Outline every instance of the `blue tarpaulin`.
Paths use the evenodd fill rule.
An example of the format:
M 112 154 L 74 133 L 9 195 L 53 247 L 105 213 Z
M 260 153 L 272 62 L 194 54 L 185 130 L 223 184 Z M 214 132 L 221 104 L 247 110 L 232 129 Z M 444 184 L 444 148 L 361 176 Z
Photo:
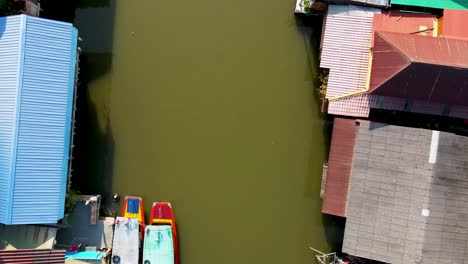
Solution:
M 65 259 L 70 259 L 89 260 L 99 260 L 103 258 L 105 254 L 105 252 L 89 251 L 85 251 L 83 252 L 66 252 L 65 257 Z
M 139 204 L 140 200 L 135 198 L 128 198 L 127 201 L 127 212 L 131 213 L 136 214 L 139 212 Z

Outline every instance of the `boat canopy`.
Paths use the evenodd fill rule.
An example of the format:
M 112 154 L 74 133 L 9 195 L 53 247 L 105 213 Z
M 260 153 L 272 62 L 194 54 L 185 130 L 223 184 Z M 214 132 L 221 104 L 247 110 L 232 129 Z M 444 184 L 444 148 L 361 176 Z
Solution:
M 174 264 L 174 248 L 172 231 L 172 227 L 169 225 L 154 225 L 150 226 L 146 226 L 145 233 L 144 245 L 143 254 L 143 264 Z

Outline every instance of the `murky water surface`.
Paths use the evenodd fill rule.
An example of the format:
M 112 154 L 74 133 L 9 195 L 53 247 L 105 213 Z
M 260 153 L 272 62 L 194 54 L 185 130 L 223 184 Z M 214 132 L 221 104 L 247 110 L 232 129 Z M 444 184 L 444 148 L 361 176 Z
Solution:
M 302 26 L 292 13 L 294 5 L 293 0 L 251 1 L 183 1 L 126 0 L 122 1 L 103 1 L 95 7 L 77 9 L 75 22 L 83 39 L 82 48 L 84 53 L 81 79 L 86 82 L 80 93 L 77 144 L 74 184 L 87 192 L 101 192 L 107 197 L 114 192 L 143 197 L 148 218 L 151 203 L 160 199 L 173 202 L 180 236 L 180 252 L 183 263 L 206 264 L 271 263 L 316 263 L 309 245 L 325 251 L 330 249 L 326 237 L 331 231 L 329 242 L 336 242 L 332 223 L 320 213 L 321 203 L 319 196 L 322 166 L 327 154 L 328 127 L 322 117 L 315 89 L 317 77 L 316 40 L 310 27 Z

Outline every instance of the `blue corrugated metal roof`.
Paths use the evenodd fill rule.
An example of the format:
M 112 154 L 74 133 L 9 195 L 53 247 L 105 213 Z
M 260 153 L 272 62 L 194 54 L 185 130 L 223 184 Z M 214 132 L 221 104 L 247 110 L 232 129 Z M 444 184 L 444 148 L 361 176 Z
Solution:
M 18 73 L 19 69 L 21 36 L 20 37 L 21 20 L 18 15 L 13 17 L 7 17 L 0 19 L 0 98 L 0 188 L 0 223 L 8 223 L 10 219 L 10 211 L 7 206 L 11 203 L 10 187 L 12 183 L 11 174 L 13 155 L 12 156 L 13 146 L 13 141 L 15 128 L 16 112 L 17 107 L 16 102 L 19 81 L 19 77 Z
M 14 32 L 16 43 L 10 47 L 19 54 L 12 64 L 16 69 L 15 73 L 7 72 L 0 67 L 0 80 L 5 73 L 16 77 L 16 84 L 12 85 L 14 92 L 11 97 L 12 107 L 0 98 L 0 114 L 10 109 L 10 122 L 4 130 L 0 128 L 0 165 L 7 164 L 9 173 L 0 175 L 6 183 L 0 182 L 0 190 L 5 190 L 7 202 L 0 205 L 0 222 L 7 224 L 23 224 L 54 223 L 63 217 L 65 192 L 67 177 L 71 124 L 72 105 L 75 71 L 77 36 L 77 31 L 71 24 L 21 15 L 12 17 L 0 18 L 0 26 L 2 22 Z M 4 44 L 4 34 L 0 34 L 0 64 L 8 51 L 2 52 L 1 48 Z M 11 146 L 7 152 L 3 150 L 2 145 Z M 4 87 L 0 85 L 0 94 L 4 91 Z M 4 136 L 3 131 L 13 131 Z M 1 211 L 7 211 L 2 219 Z M 8 171 L 1 166 L 0 170 Z

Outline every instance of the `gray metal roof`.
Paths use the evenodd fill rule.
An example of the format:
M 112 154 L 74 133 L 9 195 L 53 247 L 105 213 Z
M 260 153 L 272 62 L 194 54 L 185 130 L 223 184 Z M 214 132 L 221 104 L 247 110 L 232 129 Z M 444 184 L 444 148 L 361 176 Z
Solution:
M 391 1 L 387 0 L 350 0 L 350 2 L 359 4 L 363 4 L 368 5 L 382 7 L 387 7 L 391 4 L 388 3 Z
M 342 252 L 390 263 L 462 263 L 468 256 L 468 138 L 443 132 L 370 123 L 360 123 L 355 147 L 347 213 L 347 219 Z

